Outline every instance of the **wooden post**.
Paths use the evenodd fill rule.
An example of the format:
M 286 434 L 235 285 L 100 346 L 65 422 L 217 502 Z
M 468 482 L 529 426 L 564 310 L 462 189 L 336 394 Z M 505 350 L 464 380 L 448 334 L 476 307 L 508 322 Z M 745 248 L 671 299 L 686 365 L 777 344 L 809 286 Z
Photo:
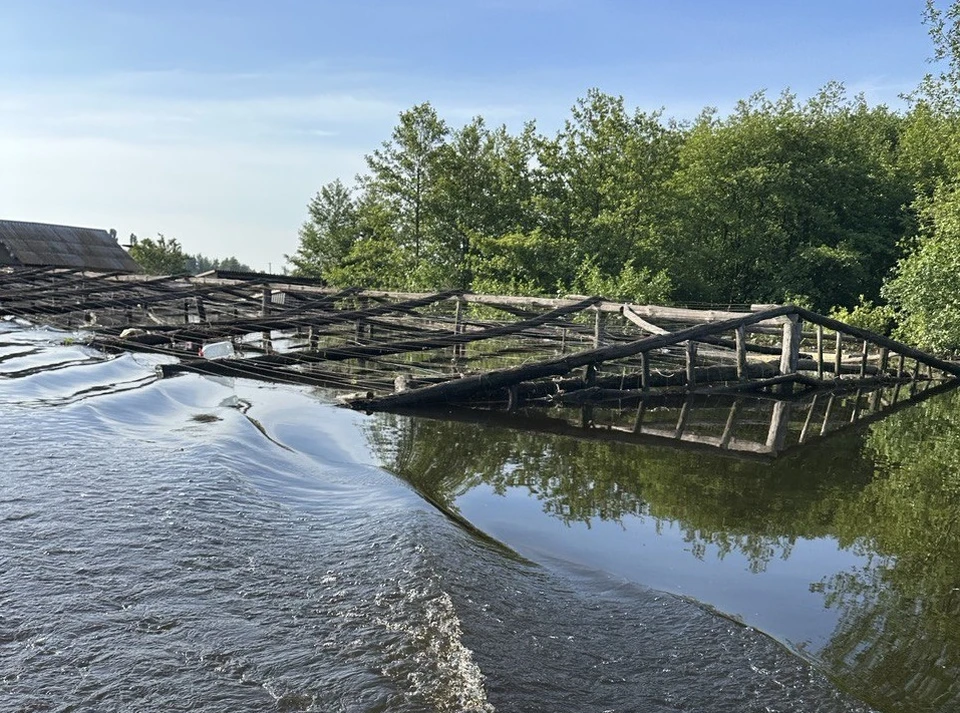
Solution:
M 311 351 L 317 351 L 319 348 L 319 335 L 315 326 L 311 325 L 308 331 L 308 349 Z
M 741 399 L 736 399 L 730 409 L 721 438 L 720 449 L 726 449 L 729 447 L 729 443 L 732 437 L 733 429 L 738 412 L 741 403 Z
M 591 363 L 591 364 L 586 365 L 584 375 L 584 385 L 587 387 L 593 386 L 596 382 L 596 374 L 597 370 L 596 365 Z
M 561 351 L 560 349 L 561 354 L 566 354 L 566 343 L 567 329 L 563 328 L 561 332 Z
M 818 394 L 814 394 L 803 426 L 799 438 L 799 443 L 802 444 L 806 441 L 808 431 L 817 402 L 818 398 Z
M 895 405 L 898 401 L 902 385 L 902 381 L 904 373 L 905 363 L 905 356 L 899 353 L 898 357 L 897 376 L 897 380 L 892 397 L 892 401 L 891 405 Z
M 638 404 L 637 410 L 634 422 L 633 429 L 633 433 L 642 433 L 642 423 L 646 404 L 645 400 L 641 399 Z
M 869 353 L 869 341 L 864 340 L 862 349 L 861 358 L 859 377 L 862 381 L 866 376 L 866 370 Z
M 507 388 L 508 396 L 507 411 L 510 412 L 514 411 L 518 405 L 518 386 L 514 384 Z
M 855 423 L 859 418 L 860 411 L 861 405 L 862 393 L 862 389 L 858 388 L 855 395 L 855 401 L 853 410 L 851 414 L 850 421 L 851 424 Z
M 198 316 L 199 321 L 203 323 L 207 322 L 207 319 L 204 301 L 202 296 L 197 296 L 195 299 L 195 303 L 196 309 Z
M 796 372 L 799 359 L 800 335 L 800 324 L 797 315 L 788 315 L 782 329 L 782 338 L 781 355 L 779 371 L 780 375 L 792 374 Z
M 825 410 L 822 424 L 820 434 L 822 436 L 826 434 L 835 398 L 835 394 L 830 394 L 827 405 Z
M 841 379 L 842 355 L 842 333 L 838 331 L 836 333 L 834 361 L 834 373 L 835 379 Z
M 581 406 L 581 427 L 588 430 L 593 424 L 593 419 L 594 411 L 593 406 L 585 404 Z
M 816 325 L 816 340 L 817 362 L 817 378 L 821 380 L 823 379 L 824 368 L 823 329 L 822 325 Z
M 801 325 L 797 315 L 788 315 L 782 327 L 782 334 L 781 355 L 779 367 L 779 375 L 795 374 L 798 369 L 800 340 L 801 336 Z M 777 392 L 789 394 L 794 390 L 793 382 L 779 385 L 774 388 Z
M 674 434 L 674 438 L 681 439 L 686 428 L 689 417 L 690 403 L 690 399 L 688 398 L 684 400 L 675 430 Z
M 746 328 L 742 325 L 736 328 L 737 373 L 738 380 L 742 382 L 748 380 L 747 354 L 746 341 Z
M 455 311 L 454 335 L 458 335 L 463 331 L 462 322 L 462 312 L 463 300 L 459 295 L 456 300 Z M 453 350 L 453 357 L 455 360 L 463 356 L 465 345 L 459 344 L 455 344 Z
M 887 370 L 889 366 L 889 347 L 883 347 L 880 352 L 880 362 L 879 366 L 880 376 L 885 378 Z
M 183 320 L 185 324 L 189 324 L 189 302 L 186 298 L 183 302 Z
M 687 389 L 691 388 L 695 385 L 696 379 L 695 373 L 696 363 L 696 342 L 690 340 L 686 342 L 685 348 L 686 370 Z
M 640 352 L 641 366 L 641 386 L 644 398 L 649 394 L 650 384 L 650 369 L 648 352 Z
M 766 443 L 767 447 L 771 453 L 775 454 L 783 450 L 786 440 L 790 415 L 790 402 L 786 401 L 776 401 L 773 405 L 772 415 Z
M 595 308 L 594 340 L 593 348 L 599 348 L 601 345 L 601 340 L 602 318 L 603 314 L 599 308 Z
M 265 318 L 269 316 L 272 291 L 268 284 L 264 284 L 262 288 L 261 313 L 261 317 Z M 262 343 L 264 351 L 268 353 L 272 352 L 272 347 L 271 334 L 270 330 L 265 330 L 261 332 Z

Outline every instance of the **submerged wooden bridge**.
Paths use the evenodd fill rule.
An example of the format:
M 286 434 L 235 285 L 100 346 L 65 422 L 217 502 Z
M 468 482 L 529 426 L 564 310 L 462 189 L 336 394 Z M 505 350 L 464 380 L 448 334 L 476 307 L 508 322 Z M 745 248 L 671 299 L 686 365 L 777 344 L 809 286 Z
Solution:
M 816 398 L 807 419 L 811 420 L 818 399 L 827 412 L 822 431 L 826 433 L 832 403 L 845 395 L 881 394 L 863 412 L 874 414 L 935 386 L 960 380 L 960 366 L 891 339 L 794 306 L 753 306 L 737 311 L 625 304 L 594 297 L 541 298 L 480 295 L 459 291 L 413 294 L 354 289 L 334 290 L 310 280 L 243 273 L 211 273 L 194 277 L 153 277 L 59 269 L 31 268 L 0 271 L 0 313 L 39 323 L 90 333 L 90 343 L 101 350 L 150 352 L 171 357 L 156 368 L 164 378 L 185 372 L 310 385 L 338 390 L 342 403 L 365 411 L 433 410 L 454 407 L 516 413 L 545 408 L 578 412 L 581 428 L 597 427 L 599 413 L 632 411 L 632 422 L 616 428 L 638 435 L 658 430 L 644 423 L 645 411 L 681 402 L 679 421 L 661 436 L 683 440 L 690 419 L 681 406 L 705 400 L 733 405 L 747 395 L 782 403 Z M 734 450 L 735 410 L 710 445 Z M 781 451 L 782 437 L 773 423 L 760 450 Z M 812 434 L 808 421 L 801 442 Z

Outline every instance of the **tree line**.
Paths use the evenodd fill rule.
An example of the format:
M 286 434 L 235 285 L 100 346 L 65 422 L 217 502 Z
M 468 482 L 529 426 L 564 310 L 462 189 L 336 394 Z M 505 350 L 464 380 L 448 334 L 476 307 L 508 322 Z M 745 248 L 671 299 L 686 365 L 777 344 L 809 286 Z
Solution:
M 895 322 L 899 335 L 923 346 L 944 349 L 960 345 L 960 182 L 960 0 L 942 11 L 930 0 L 925 14 L 940 72 L 929 75 L 909 97 L 905 111 L 869 105 L 862 96 L 849 96 L 841 83 L 830 83 L 806 102 L 787 91 L 775 97 L 761 92 L 739 102 L 728 116 L 707 108 L 692 122 L 627 107 L 623 98 L 593 89 L 576 101 L 562 128 L 548 137 L 531 120 L 518 131 L 489 126 L 481 116 L 460 127 L 448 124 L 428 101 L 401 113 L 389 139 L 365 157 L 367 170 L 349 185 L 338 179 L 322 187 L 310 202 L 296 253 L 287 257 L 297 274 L 319 277 L 334 285 L 419 290 L 450 288 L 513 294 L 596 294 L 638 302 L 734 304 L 795 302 L 823 311 L 840 308 L 848 318 L 884 328 Z
M 157 275 L 198 274 L 212 270 L 252 272 L 251 268 L 232 256 L 225 258 L 209 258 L 200 253 L 192 254 L 185 253 L 177 238 L 169 238 L 159 233 L 157 238 L 138 238 L 135 234 L 131 234 L 129 252 L 131 256 L 147 274 Z

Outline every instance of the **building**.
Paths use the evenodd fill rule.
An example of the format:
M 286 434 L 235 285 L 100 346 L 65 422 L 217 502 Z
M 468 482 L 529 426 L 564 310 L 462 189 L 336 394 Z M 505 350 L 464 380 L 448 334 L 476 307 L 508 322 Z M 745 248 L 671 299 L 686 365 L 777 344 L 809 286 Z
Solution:
M 115 231 L 6 220 L 0 220 L 0 266 L 70 268 L 109 272 L 140 272 L 140 267 L 117 242 Z

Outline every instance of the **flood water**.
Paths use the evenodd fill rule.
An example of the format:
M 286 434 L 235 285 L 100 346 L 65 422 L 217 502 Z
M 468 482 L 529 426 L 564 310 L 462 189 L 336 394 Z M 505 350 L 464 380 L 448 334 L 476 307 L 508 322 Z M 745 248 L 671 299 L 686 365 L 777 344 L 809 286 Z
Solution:
M 4 322 L 0 333 L 0 711 L 955 711 L 960 703 L 960 527 L 960 399 L 953 393 L 937 396 L 869 426 L 808 445 L 770 463 L 670 449 L 419 418 L 358 414 L 333 406 L 330 395 L 304 388 L 189 375 L 157 381 L 153 368 L 163 357 L 124 355 L 111 359 L 70 341 L 73 335 Z

